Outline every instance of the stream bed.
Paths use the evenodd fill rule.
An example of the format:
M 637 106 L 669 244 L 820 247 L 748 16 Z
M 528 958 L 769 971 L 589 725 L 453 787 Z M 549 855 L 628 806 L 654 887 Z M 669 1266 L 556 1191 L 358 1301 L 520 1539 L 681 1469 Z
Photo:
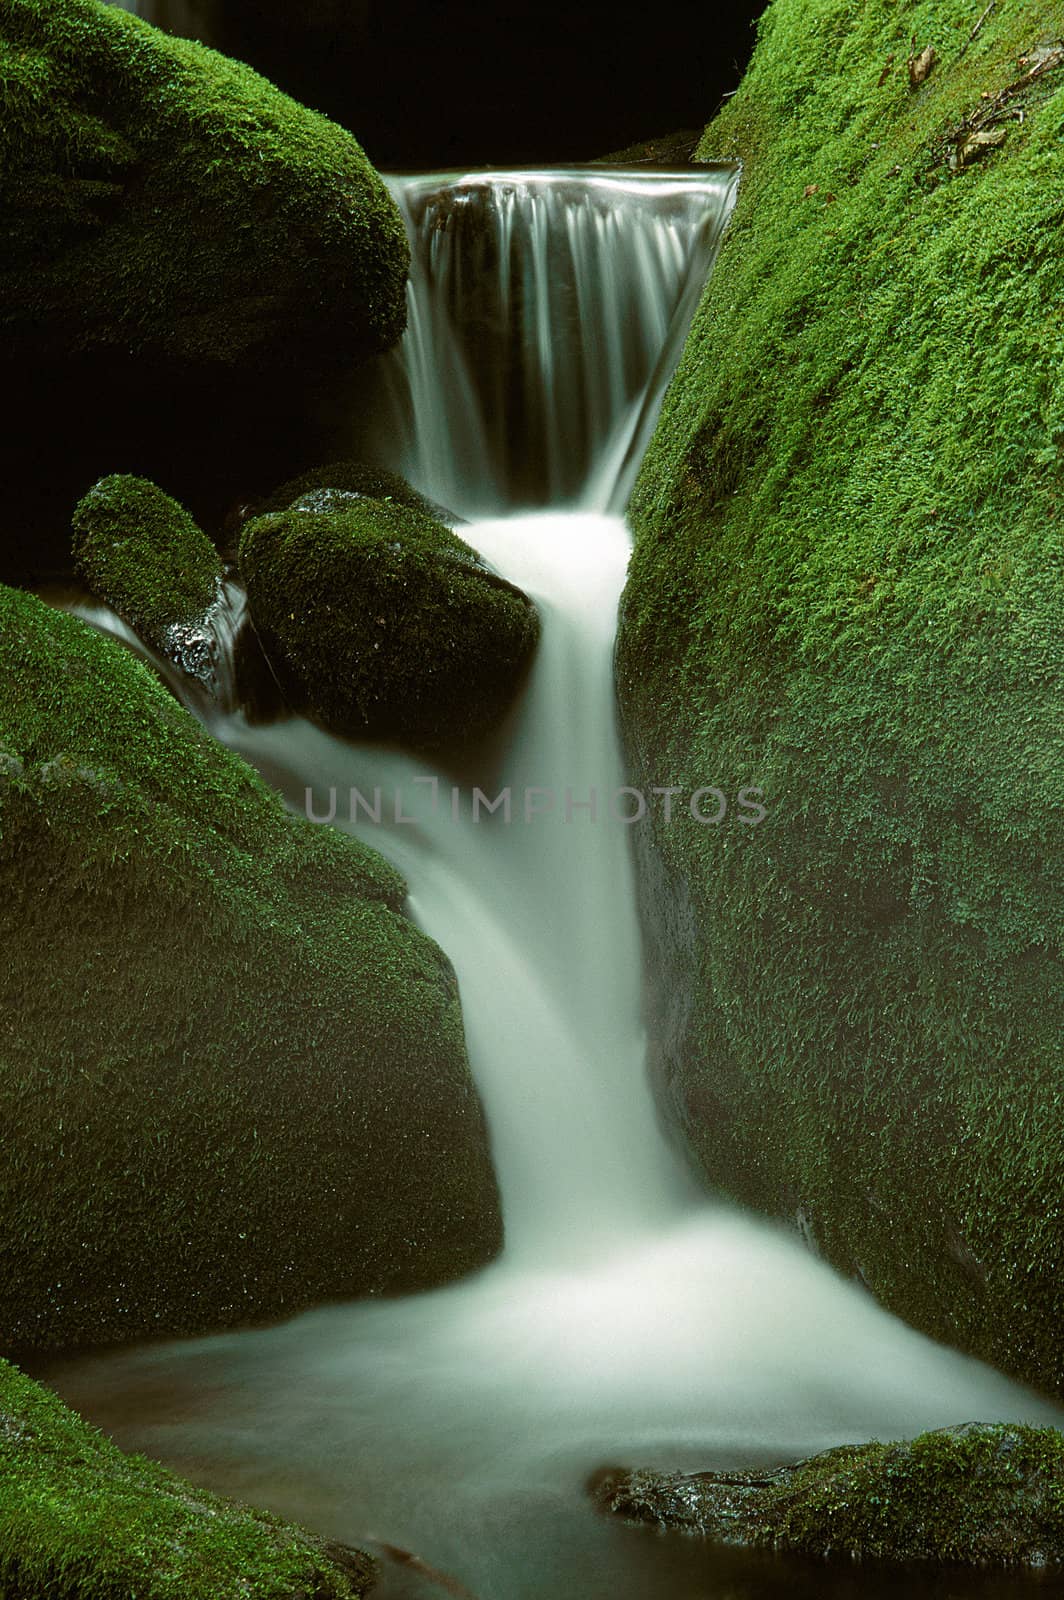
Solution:
M 544 632 L 531 680 L 503 743 L 461 773 L 435 770 L 411 754 L 340 740 L 296 716 L 256 725 L 234 704 L 190 702 L 219 739 L 253 763 L 299 813 L 331 817 L 389 855 L 410 881 L 410 914 L 449 954 L 459 978 L 472 1066 L 488 1116 L 507 1229 L 501 1261 L 465 1282 L 415 1297 L 323 1307 L 277 1327 L 128 1349 L 53 1364 L 44 1375 L 77 1408 L 116 1437 L 214 1488 L 271 1508 L 349 1543 L 401 1547 L 476 1600 L 772 1600 L 776 1596 L 1017 1598 L 1039 1591 L 1036 1579 L 825 1565 L 729 1551 L 607 1521 L 592 1511 L 583 1486 L 602 1465 L 708 1468 L 777 1464 L 842 1442 L 901 1437 L 966 1420 L 1058 1421 L 1053 1407 L 986 1368 L 915 1334 L 817 1259 L 794 1233 L 713 1202 L 695 1188 L 661 1126 L 646 1077 L 640 941 L 631 850 L 632 808 L 616 727 L 611 648 L 630 546 L 621 511 L 728 212 L 736 174 L 725 167 L 690 176 L 581 172 L 442 175 L 394 182 L 415 247 L 409 335 L 382 369 L 374 453 L 469 522 L 460 535 L 539 604 Z M 382 1595 L 448 1593 L 447 1584 L 410 1562 L 386 1559 Z M 371 802 L 349 815 L 352 789 Z

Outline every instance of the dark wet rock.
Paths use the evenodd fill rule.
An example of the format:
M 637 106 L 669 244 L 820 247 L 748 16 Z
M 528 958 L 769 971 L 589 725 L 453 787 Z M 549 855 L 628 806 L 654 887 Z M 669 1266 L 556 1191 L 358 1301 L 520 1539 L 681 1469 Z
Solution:
M 398 1546 L 373 1542 L 374 1552 L 379 1558 L 394 1565 L 412 1578 L 418 1596 L 448 1594 L 460 1600 L 477 1600 L 476 1596 L 458 1579 L 431 1566 L 416 1554 Z M 404 1583 L 404 1596 L 407 1592 L 407 1587 Z
M 391 501 L 359 498 L 338 511 L 291 509 L 258 517 L 246 525 L 239 554 L 251 615 L 267 655 L 297 705 L 331 729 L 355 737 L 400 741 L 423 751 L 474 741 L 492 733 L 516 698 L 540 633 L 537 609 L 518 588 L 488 569 L 469 546 L 425 512 Z
M 288 698 L 266 655 L 251 618 L 246 615 L 233 640 L 232 650 L 234 699 L 251 725 L 263 725 L 279 720 L 289 712 Z
M 774 1471 L 679 1474 L 607 1469 L 588 1484 L 594 1502 L 601 1511 L 730 1544 L 773 1548 L 817 1556 L 847 1555 L 878 1560 L 1040 1568 L 1064 1564 L 1064 1435 L 1055 1430 L 1000 1424 L 971 1424 L 924 1434 L 911 1442 L 843 1447 Z

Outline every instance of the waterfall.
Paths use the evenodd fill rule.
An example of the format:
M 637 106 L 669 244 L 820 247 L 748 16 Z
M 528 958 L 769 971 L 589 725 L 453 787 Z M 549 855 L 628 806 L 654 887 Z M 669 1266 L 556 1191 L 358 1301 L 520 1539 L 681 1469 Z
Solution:
M 512 794 L 513 812 L 472 818 L 468 788 L 405 754 L 348 744 L 298 719 L 263 727 L 219 706 L 206 717 L 217 736 L 252 760 L 302 811 L 306 789 L 398 793 L 414 825 L 351 823 L 408 875 L 413 915 L 450 955 L 459 976 L 473 1068 L 486 1107 L 504 1202 L 507 1246 L 501 1261 L 468 1281 L 415 1299 L 322 1308 L 279 1327 L 84 1358 L 49 1375 L 63 1394 L 119 1437 L 224 1490 L 303 1518 L 334 1537 L 401 1543 L 470 1586 L 480 1600 L 542 1600 L 548 1593 L 625 1600 L 702 1593 L 712 1557 L 685 1544 L 635 1543 L 585 1510 L 580 1481 L 606 1460 L 681 1467 L 757 1464 L 869 1437 L 899 1437 L 972 1418 L 1053 1421 L 1057 1413 L 1003 1378 L 903 1327 L 781 1229 L 691 1193 L 659 1128 L 642 1060 L 639 941 L 627 826 L 609 814 L 624 778 L 615 730 L 610 651 L 629 543 L 618 509 L 725 217 L 734 174 L 723 169 L 684 177 L 571 172 L 398 180 L 414 248 L 410 332 L 382 380 L 393 401 L 384 432 L 387 457 L 436 499 L 481 519 L 461 531 L 468 541 L 539 602 L 544 624 L 538 660 L 506 750 L 483 781 Z
M 710 267 L 732 199 L 737 175 L 731 166 L 663 176 L 598 169 L 399 178 L 390 187 L 407 223 L 414 254 L 407 335 L 400 349 L 386 358 L 373 447 L 426 492 L 468 518 L 536 504 L 622 512 L 671 370 Z

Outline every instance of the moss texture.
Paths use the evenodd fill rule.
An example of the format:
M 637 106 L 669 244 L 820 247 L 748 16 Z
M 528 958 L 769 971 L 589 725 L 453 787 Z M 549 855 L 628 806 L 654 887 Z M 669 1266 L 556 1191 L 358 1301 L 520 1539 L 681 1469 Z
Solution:
M 279 487 L 253 508 L 256 515 L 285 510 L 301 501 L 311 501 L 309 508 L 314 509 L 313 497 L 320 496 L 320 508 L 329 509 L 328 496 L 352 495 L 385 501 L 420 512 L 452 526 L 461 519 L 418 492 L 399 474 L 371 464 L 352 460 L 341 460 L 304 472 Z
M 400 740 L 423 750 L 480 738 L 494 730 L 516 695 L 538 639 L 538 615 L 531 601 L 517 588 L 484 567 L 474 551 L 445 526 L 418 510 L 390 501 L 364 499 L 332 512 L 294 509 L 253 519 L 244 530 L 239 555 L 253 619 L 267 653 L 298 699 L 321 723 L 351 736 Z
M 127 1456 L 63 1405 L 56 1396 L 0 1360 L 0 1589 L 7 1600 L 197 1600 L 356 1600 L 373 1585 L 373 1562 L 361 1553 L 325 1541 L 281 1519 L 220 1498 L 190 1484 L 145 1458 Z
M 41 360 L 90 351 L 115 350 L 214 366 L 292 358 L 305 367 L 349 360 L 390 346 L 404 326 L 408 249 L 399 214 L 357 143 L 348 133 L 285 97 L 252 71 L 193 42 L 171 37 L 117 7 L 90 0 L 0 0 L 0 353 Z
M 925 1434 L 908 1443 L 876 1443 L 833 1450 L 791 1467 L 768 1473 L 712 1473 L 671 1476 L 648 1472 L 605 1474 L 592 1489 L 600 1507 L 631 1520 L 650 1521 L 736 1544 L 773 1547 L 814 1556 L 843 1555 L 894 1561 L 1042 1567 L 1064 1565 L 1064 1436 L 1054 1430 L 1018 1426 L 972 1424 Z
M 479 1103 L 468 1072 L 456 983 L 444 955 L 400 913 L 406 886 L 379 855 L 336 832 L 292 817 L 249 767 L 219 746 L 130 654 L 86 625 L 16 591 L 0 590 L 0 881 L 5 927 L 0 1048 L 0 1331 L 7 1351 L 209 1329 L 290 1313 L 324 1298 L 442 1282 L 490 1259 L 501 1243 L 498 1200 Z
M 702 141 L 703 131 L 701 127 L 677 130 L 671 133 L 642 140 L 623 149 L 594 159 L 591 165 L 617 165 L 629 167 L 660 167 L 673 169 L 693 164 L 695 151 Z
M 1009 0 L 992 10 L 965 0 L 857 6 L 841 0 L 773 0 L 744 86 L 706 133 L 699 155 L 745 163 L 737 208 L 633 497 L 636 550 L 623 607 L 617 674 L 635 783 L 761 783 L 770 817 L 742 837 L 687 826 L 659 827 L 643 860 L 644 903 L 661 1004 L 657 1024 L 662 1089 L 709 1181 L 770 1213 L 801 1218 L 824 1253 L 911 1322 L 1057 1392 L 1064 1386 L 1064 1306 L 1060 1262 L 1064 1208 L 1064 965 L 1064 733 L 1064 534 L 1064 256 L 1064 72 L 1050 43 L 1064 31 L 1064 9 Z M 923 82 L 908 60 L 930 45 L 937 59 Z M 972 126 L 988 118 L 997 146 L 971 146 Z
M 100 480 L 80 501 L 73 514 L 73 553 L 76 568 L 90 588 L 127 622 L 144 640 L 194 671 L 208 666 L 209 651 L 204 629 L 205 616 L 221 594 L 223 568 L 214 547 L 184 508 L 149 481 L 126 475 L 114 475 Z

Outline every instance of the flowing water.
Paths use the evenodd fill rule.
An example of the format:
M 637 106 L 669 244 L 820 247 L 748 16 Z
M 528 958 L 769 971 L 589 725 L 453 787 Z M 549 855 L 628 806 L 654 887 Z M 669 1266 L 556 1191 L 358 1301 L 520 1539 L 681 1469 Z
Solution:
M 397 862 L 411 883 L 411 913 L 451 956 L 459 976 L 473 1068 L 487 1110 L 504 1205 L 508 1246 L 500 1262 L 460 1285 L 405 1300 L 328 1306 L 275 1328 L 141 1348 L 69 1363 L 48 1374 L 64 1395 L 118 1437 L 219 1488 L 296 1516 L 340 1539 L 404 1546 L 484 1600 L 674 1600 L 735 1597 L 1028 1594 L 1024 1579 L 879 1572 L 728 1553 L 607 1523 L 588 1509 L 582 1483 L 603 1463 L 730 1467 L 793 1458 L 843 1441 L 902 1436 L 967 1419 L 1055 1420 L 1055 1411 L 993 1372 L 916 1335 L 813 1257 L 794 1235 L 695 1193 L 659 1128 L 646 1078 L 640 1015 L 640 948 L 627 826 L 611 814 L 625 781 L 615 728 L 610 652 L 630 542 L 619 512 L 698 288 L 709 271 L 736 177 L 725 168 L 655 178 L 594 171 L 397 180 L 415 251 L 410 334 L 381 377 L 390 421 L 380 448 L 427 493 L 476 519 L 463 536 L 540 604 L 544 630 L 536 667 L 505 747 L 476 779 L 513 806 L 473 820 L 470 785 L 400 752 L 345 743 L 296 718 L 255 726 L 230 703 L 189 700 L 222 740 L 254 762 L 299 811 L 329 812 L 329 791 L 382 792 L 381 821 L 346 822 Z M 438 1593 L 424 1572 L 389 1567 L 383 1593 Z
M 710 267 L 735 181 L 733 168 L 709 168 L 698 178 L 589 169 L 415 177 L 393 184 L 414 250 L 407 335 L 398 351 L 384 363 L 385 381 L 370 444 L 376 454 L 398 457 L 408 478 L 466 517 L 490 516 L 512 506 L 574 504 L 622 513 L 660 400 Z

